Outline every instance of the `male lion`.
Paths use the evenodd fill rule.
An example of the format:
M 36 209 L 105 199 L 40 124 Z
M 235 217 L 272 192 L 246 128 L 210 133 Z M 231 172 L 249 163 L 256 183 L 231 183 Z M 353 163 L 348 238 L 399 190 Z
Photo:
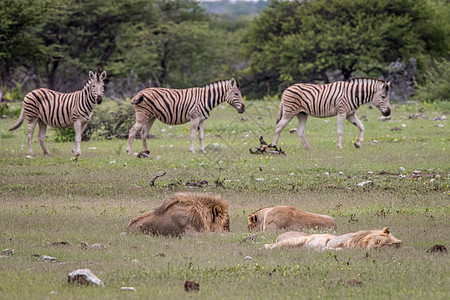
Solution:
M 391 246 L 401 247 L 404 242 L 391 235 L 388 227 L 381 230 L 368 230 L 349 233 L 343 235 L 323 234 L 308 234 L 301 232 L 292 231 L 284 233 L 277 237 L 276 243 L 272 244 L 266 244 L 264 248 L 269 249 L 284 247 L 303 247 L 312 248 L 317 250 L 351 248 L 355 248 L 378 249 L 382 247 Z
M 138 217 L 131 220 L 128 226 L 129 231 L 134 232 L 141 232 L 145 233 L 178 236 L 186 233 L 208 231 L 206 232 L 223 231 L 230 231 L 228 211 L 229 206 L 227 201 L 218 196 L 198 193 L 175 193 L 166 198 L 161 206 Z
M 298 229 L 305 228 L 328 227 L 332 227 L 336 228 L 336 224 L 332 217 L 326 215 L 322 215 L 301 211 L 291 206 L 277 206 L 273 207 L 268 207 L 262 208 L 248 215 L 248 230 L 258 230 L 262 231 L 269 230 Z

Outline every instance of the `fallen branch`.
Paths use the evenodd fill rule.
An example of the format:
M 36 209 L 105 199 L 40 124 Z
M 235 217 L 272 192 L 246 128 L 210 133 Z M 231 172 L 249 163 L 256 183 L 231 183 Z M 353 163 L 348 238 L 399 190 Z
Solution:
M 286 154 L 282 149 L 270 144 L 267 144 L 264 140 L 262 136 L 260 136 L 260 147 L 255 147 L 256 151 L 255 151 L 250 148 L 249 150 L 251 154 L 263 154 L 267 153 L 272 154 L 286 155 Z
M 160 172 L 150 181 L 150 185 L 153 186 L 154 186 L 156 179 L 158 179 L 158 178 L 163 176 L 167 173 L 165 172 Z

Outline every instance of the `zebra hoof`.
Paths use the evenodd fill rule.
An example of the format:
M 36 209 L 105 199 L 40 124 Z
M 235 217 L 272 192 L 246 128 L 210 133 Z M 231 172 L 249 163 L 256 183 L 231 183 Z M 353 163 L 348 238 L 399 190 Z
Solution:
M 354 145 L 356 149 L 361 148 L 359 147 L 361 146 L 356 143 L 354 143 Z

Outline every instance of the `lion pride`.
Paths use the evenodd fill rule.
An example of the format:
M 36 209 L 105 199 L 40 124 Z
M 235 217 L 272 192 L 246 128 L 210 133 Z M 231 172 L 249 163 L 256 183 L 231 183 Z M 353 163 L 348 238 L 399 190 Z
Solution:
M 323 215 L 306 212 L 301 211 L 291 206 L 277 206 L 273 207 L 268 207 L 262 208 L 248 215 L 248 230 L 257 230 L 262 231 L 269 230 L 298 229 L 305 228 L 328 227 L 336 228 L 336 224 L 333 218 L 327 215 Z
M 141 232 L 145 233 L 178 236 L 186 233 L 195 232 L 199 232 L 230 231 L 228 211 L 229 206 L 228 202 L 219 196 L 199 193 L 176 193 L 167 197 L 163 202 L 161 206 L 151 211 L 144 213 L 140 216 L 131 220 L 128 225 L 129 232 Z
M 378 249 L 382 247 L 392 246 L 401 247 L 404 242 L 394 237 L 390 232 L 388 227 L 381 230 L 367 230 L 344 234 L 343 235 L 323 234 L 308 234 L 301 232 L 290 231 L 282 234 L 277 237 L 276 243 L 272 244 L 266 244 L 264 248 L 268 249 L 288 247 L 303 247 L 312 248 L 317 250 L 351 248 L 355 248 Z

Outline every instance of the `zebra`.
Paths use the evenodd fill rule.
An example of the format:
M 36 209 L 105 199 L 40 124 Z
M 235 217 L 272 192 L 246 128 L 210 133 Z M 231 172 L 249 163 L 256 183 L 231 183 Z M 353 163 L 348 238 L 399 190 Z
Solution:
M 364 126 L 356 115 L 356 111 L 359 106 L 366 103 L 371 102 L 379 109 L 383 116 L 390 116 L 390 111 L 389 94 L 390 82 L 373 78 L 368 78 L 362 77 L 350 79 L 349 82 L 340 81 L 328 84 L 311 84 L 301 83 L 292 85 L 285 90 L 282 95 L 273 141 L 273 145 L 277 144 L 281 132 L 295 115 L 298 119 L 298 124 L 297 133 L 303 145 L 307 150 L 311 148 L 305 137 L 305 128 L 308 115 L 321 118 L 331 117 L 337 115 L 337 147 L 342 149 L 342 137 L 344 129 L 345 119 L 357 126 L 359 130 L 359 135 L 357 140 L 354 144 L 356 148 L 360 148 L 363 138 Z
M 166 124 L 173 125 L 179 125 L 191 122 L 190 144 L 189 151 L 195 154 L 194 143 L 197 131 L 200 145 L 200 152 L 205 153 L 203 141 L 204 137 L 204 122 L 209 116 L 212 109 L 221 103 L 225 101 L 233 107 L 240 113 L 244 113 L 245 109 L 238 83 L 234 78 L 227 80 L 223 80 L 207 84 L 202 87 L 197 87 L 185 89 L 150 88 L 144 89 L 131 99 L 130 103 L 134 105 L 136 116 L 136 121 L 133 127 L 130 129 L 128 142 L 126 150 L 128 154 L 131 154 L 132 143 L 135 137 L 137 132 L 141 132 L 141 137 L 143 145 L 144 151 L 148 151 L 146 140 L 148 134 L 153 124 L 156 119 Z
M 36 124 L 39 124 L 38 140 L 45 156 L 50 154 L 45 144 L 45 135 L 47 127 L 62 128 L 74 127 L 75 131 L 75 139 L 72 152 L 75 156 L 79 156 L 81 152 L 80 148 L 81 136 L 93 114 L 92 110 L 95 104 L 101 104 L 104 93 L 104 81 L 106 77 L 106 72 L 104 71 L 100 74 L 89 71 L 89 79 L 84 85 L 83 89 L 70 93 L 63 93 L 44 88 L 34 90 L 26 94 L 20 116 L 16 123 L 8 130 L 13 131 L 22 125 L 25 115 L 28 122 L 27 136 L 28 140 L 28 154 L 33 157 L 32 138 Z

